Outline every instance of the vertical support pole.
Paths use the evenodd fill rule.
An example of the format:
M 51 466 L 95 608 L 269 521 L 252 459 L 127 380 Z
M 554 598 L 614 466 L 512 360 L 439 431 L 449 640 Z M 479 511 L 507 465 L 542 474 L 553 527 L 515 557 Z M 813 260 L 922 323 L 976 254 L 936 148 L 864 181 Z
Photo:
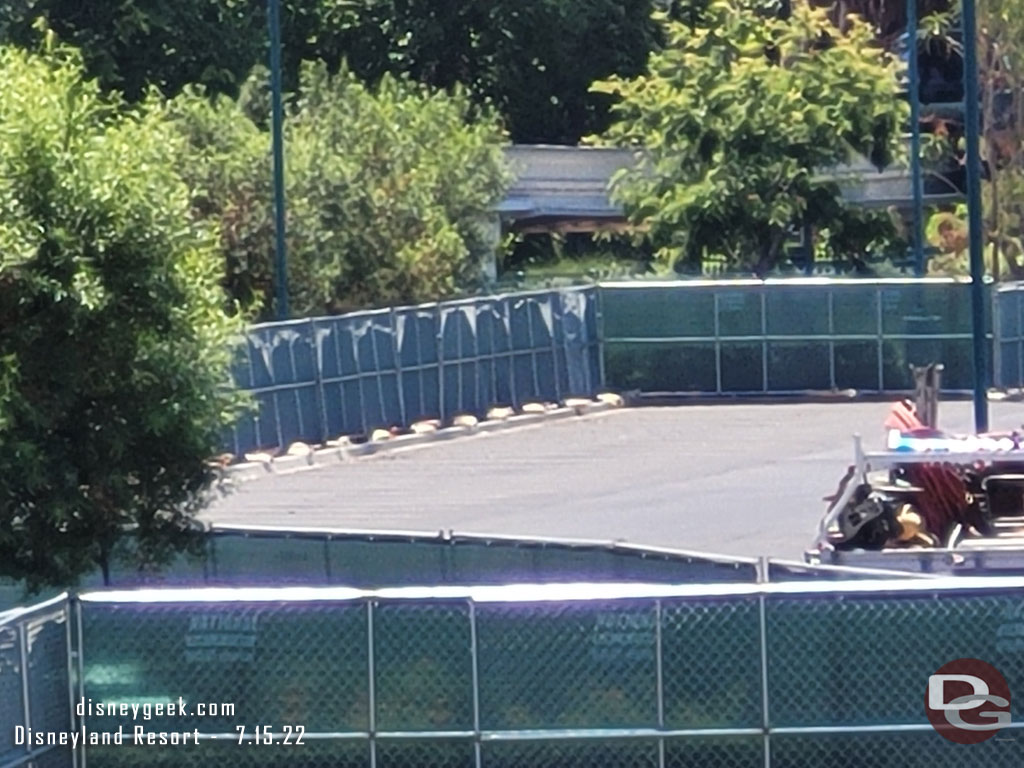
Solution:
M 963 34 L 963 61 L 968 212 L 973 336 L 974 392 L 975 430 L 980 433 L 988 430 L 986 343 L 984 302 L 985 298 L 983 248 L 983 223 L 982 219 L 979 100 L 977 76 L 977 29 L 975 0 L 962 0 Z
M 374 631 L 374 606 L 372 600 L 367 600 L 367 609 L 368 691 L 368 719 L 370 754 L 370 768 L 376 768 L 376 706 L 375 683 L 375 654 Z
M 762 700 L 762 723 L 764 750 L 764 768 L 771 768 L 770 718 L 767 633 L 767 616 L 766 595 L 763 588 L 758 595 L 759 605 L 761 676 Z M 758 580 L 763 585 L 769 581 L 769 562 L 767 557 L 760 558 Z
M 18 634 L 22 684 L 24 725 L 27 733 L 31 730 L 31 707 L 29 677 L 30 672 L 27 648 L 26 628 L 25 621 L 18 622 Z M 32 748 L 30 741 L 26 740 L 25 749 L 31 754 Z
M 989 298 L 989 305 L 991 309 L 992 337 L 991 347 L 992 351 L 992 385 L 997 388 L 1002 388 L 1006 386 L 1003 381 L 1002 370 L 1002 340 L 1001 317 L 1001 299 L 997 284 L 993 284 L 991 290 Z
M 827 295 L 828 316 L 829 352 L 829 379 L 831 389 L 837 389 L 836 375 L 835 354 L 835 330 L 834 307 L 834 293 L 831 287 L 826 287 Z
M 883 294 L 881 286 L 875 286 L 876 300 L 876 327 L 877 373 L 878 391 L 883 392 L 885 388 L 884 375 L 884 347 L 883 324 Z
M 278 319 L 283 320 L 289 318 L 285 225 L 283 130 L 282 80 L 281 69 L 280 0 L 268 0 L 268 18 L 270 37 L 270 59 L 272 102 L 272 143 L 275 208 L 275 242 L 276 312 Z
M 65 603 L 64 610 L 65 637 L 66 649 L 68 697 L 69 701 L 69 732 L 74 732 L 78 730 L 76 726 L 74 684 L 74 666 L 75 650 L 72 637 L 71 625 L 73 620 L 71 597 L 68 597 Z M 78 762 L 78 749 L 72 749 L 72 768 L 77 768 Z
M 77 652 L 78 690 L 80 700 L 85 700 L 84 647 L 83 640 L 82 601 L 75 599 L 77 631 Z M 85 768 L 87 764 L 87 750 L 84 741 L 81 748 L 81 757 L 80 764 L 82 768 Z M 82 730 L 85 726 L 84 719 L 78 725 Z
M 604 315 L 603 309 L 604 305 L 603 290 L 599 284 L 595 292 L 596 308 L 596 327 L 598 350 L 598 372 L 599 378 L 598 387 L 603 390 L 608 388 L 606 373 L 606 361 L 605 357 L 606 345 Z
M 718 291 L 716 289 L 713 293 L 713 321 L 714 343 L 715 362 L 716 394 L 722 394 L 722 354 L 720 336 L 720 304 Z
M 664 715 L 663 651 L 662 626 L 662 601 L 658 598 L 655 602 L 656 678 L 657 714 L 658 729 L 663 731 L 665 726 Z M 658 762 L 659 768 L 665 768 L 665 749 L 664 736 L 659 734 L 658 743 Z
M 477 629 L 475 604 L 471 599 L 468 603 L 469 608 L 470 628 L 472 676 L 472 697 L 474 741 L 474 763 L 476 768 L 480 768 L 482 763 L 481 748 L 480 705 L 479 688 L 479 670 Z
M 768 371 L 768 351 L 767 328 L 767 288 L 763 281 L 760 288 L 761 296 L 760 308 L 761 318 L 761 337 L 762 359 L 762 391 L 767 393 L 769 384 Z
M 906 0 L 906 19 L 908 42 L 908 69 L 910 96 L 911 148 L 911 177 L 913 199 L 912 236 L 915 275 L 924 276 L 925 270 L 923 222 L 923 187 L 921 163 L 920 104 L 920 83 L 917 40 L 918 26 L 917 0 Z

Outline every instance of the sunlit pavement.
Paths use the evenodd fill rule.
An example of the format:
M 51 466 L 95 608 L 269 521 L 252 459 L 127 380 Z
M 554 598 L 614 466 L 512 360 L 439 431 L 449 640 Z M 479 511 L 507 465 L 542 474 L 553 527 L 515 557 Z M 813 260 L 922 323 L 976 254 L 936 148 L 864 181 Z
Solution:
M 862 433 L 867 449 L 881 449 L 887 403 L 844 403 L 834 404 L 724 405 L 631 409 L 518 430 L 449 441 L 407 452 L 247 482 L 209 508 L 203 519 L 223 523 L 290 526 L 463 532 L 623 540 L 638 543 L 736 555 L 798 558 L 813 539 L 824 505 L 821 497 L 832 493 L 853 457 L 852 434 Z M 939 410 L 939 426 L 955 431 L 970 431 L 974 420 L 970 402 L 943 402 Z M 1024 421 L 1024 403 L 991 403 L 992 429 L 1018 429 Z

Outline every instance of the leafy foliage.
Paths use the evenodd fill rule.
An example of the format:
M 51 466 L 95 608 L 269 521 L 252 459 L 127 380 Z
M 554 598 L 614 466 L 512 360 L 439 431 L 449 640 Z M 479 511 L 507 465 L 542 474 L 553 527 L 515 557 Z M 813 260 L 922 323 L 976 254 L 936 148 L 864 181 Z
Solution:
M 765 274 L 782 259 L 785 241 L 802 225 L 830 234 L 834 251 L 857 254 L 895 234 L 888 215 L 849 211 L 843 206 L 837 184 L 820 178 L 819 172 L 864 155 L 880 168 L 898 159 L 900 131 L 909 111 L 899 96 L 897 63 L 873 45 L 872 31 L 864 22 L 849 16 L 843 31 L 835 27 L 823 12 L 798 1 L 787 18 L 742 0 L 715 0 L 693 25 L 663 19 L 668 42 L 664 50 L 650 55 L 648 74 L 629 80 L 614 78 L 595 84 L 594 89 L 620 98 L 614 109 L 617 120 L 600 141 L 638 148 L 638 166 L 616 178 L 613 193 L 624 205 L 633 223 L 643 228 L 665 263 L 696 267 L 706 254 L 724 256 L 733 268 Z
M 0 574 L 28 579 L 30 586 L 66 585 L 98 565 L 107 571 L 119 540 L 131 529 L 135 535 L 134 557 L 137 563 L 159 563 L 194 541 L 195 517 L 212 476 L 204 461 L 218 449 L 222 430 L 236 412 L 236 396 L 228 394 L 230 343 L 241 328 L 224 314 L 216 238 L 205 223 L 190 223 L 188 190 L 175 171 L 176 153 L 184 142 L 157 110 L 124 110 L 118 100 L 103 96 L 94 82 L 85 80 L 78 55 L 52 46 L 44 57 L 0 46 L 0 241 Z
M 489 248 L 482 227 L 510 179 L 502 151 L 504 138 L 492 113 L 474 107 L 463 88 L 446 93 L 386 74 L 372 91 L 345 68 L 334 76 L 321 64 L 305 66 L 300 91 L 285 122 L 287 221 L 290 302 L 295 314 L 319 314 L 376 305 L 433 300 L 472 288 L 480 273 L 478 259 Z M 245 115 L 243 106 L 223 98 L 211 102 L 189 90 L 167 105 L 168 115 L 189 139 L 178 163 L 194 191 L 193 211 L 196 218 L 216 220 L 227 261 L 227 289 L 239 303 L 269 308 L 273 289 L 273 230 L 267 134 Z M 244 91 L 251 100 L 259 100 L 259 73 Z
M 513 139 L 521 142 L 575 143 L 583 134 L 603 130 L 607 123 L 608 98 L 587 91 L 592 80 L 616 73 L 627 77 L 641 72 L 649 51 L 659 43 L 660 31 L 649 15 L 656 5 L 676 6 L 656 0 L 490 0 L 282 0 L 283 63 L 287 89 L 297 90 L 302 61 L 324 60 L 333 73 L 345 62 L 365 83 L 376 84 L 385 74 L 400 75 L 443 89 L 463 84 L 478 103 L 490 102 L 498 108 Z M 131 101 L 140 98 L 151 84 L 169 95 L 176 95 L 188 84 L 202 85 L 211 92 L 235 96 L 252 67 L 267 57 L 266 0 L 133 0 L 129 2 L 82 2 L 78 0 L 0 0 L 0 38 L 25 46 L 35 45 L 34 18 L 44 17 L 61 38 L 82 48 L 90 72 L 108 89 L 120 89 Z

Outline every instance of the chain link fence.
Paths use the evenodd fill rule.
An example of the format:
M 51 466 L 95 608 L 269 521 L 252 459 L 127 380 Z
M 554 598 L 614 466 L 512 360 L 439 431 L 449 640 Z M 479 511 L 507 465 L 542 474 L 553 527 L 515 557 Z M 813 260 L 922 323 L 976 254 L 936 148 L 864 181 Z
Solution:
M 230 715 L 156 720 L 86 716 L 81 724 L 91 731 L 200 731 L 200 746 L 184 748 L 87 747 L 88 766 L 183 765 L 523 766 L 804 766 L 808 768 L 984 765 L 990 768 L 1020 765 L 1024 705 L 1012 698 L 1013 725 L 982 746 L 958 747 L 935 734 L 924 713 L 928 676 L 961 656 L 983 659 L 1004 673 L 1012 692 L 1023 690 L 1024 668 L 1019 662 L 1024 623 L 1024 579 L 882 581 L 868 589 L 860 582 L 669 586 L 597 584 L 389 590 L 373 593 L 337 589 L 283 590 L 167 591 L 86 594 L 77 606 L 83 639 L 82 674 L 77 696 L 96 702 L 175 700 L 232 703 Z M 274 745 L 251 742 L 258 726 L 269 726 L 278 737 Z M 305 728 L 303 746 L 284 745 L 281 738 L 299 725 Z
M 493 405 L 519 406 L 529 400 L 558 401 L 568 396 L 593 394 L 599 386 L 596 301 L 594 288 L 576 288 L 496 296 L 252 326 L 237 354 L 233 377 L 239 387 L 253 394 L 258 410 L 235 425 L 226 442 L 235 456 L 256 448 L 283 448 L 295 441 L 320 442 L 342 435 L 366 434 L 374 429 L 407 425 L 419 419 L 447 419 L 460 412 L 480 415 Z
M 70 603 L 62 596 L 39 606 L 0 613 L 0 725 L 0 767 L 46 768 L 72 765 L 71 747 L 36 743 L 32 735 L 74 731 L 71 661 Z

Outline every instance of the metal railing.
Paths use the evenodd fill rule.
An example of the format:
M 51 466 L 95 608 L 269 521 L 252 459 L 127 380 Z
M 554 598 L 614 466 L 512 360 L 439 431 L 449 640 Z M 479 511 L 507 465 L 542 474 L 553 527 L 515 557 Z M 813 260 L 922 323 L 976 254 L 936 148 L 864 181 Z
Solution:
M 956 657 L 981 658 L 1001 670 L 1013 692 L 1024 686 L 1017 629 L 1024 625 L 1023 579 L 959 579 L 692 585 L 571 584 L 363 591 L 348 589 L 150 590 L 83 594 L 76 612 L 83 638 L 83 675 L 75 696 L 96 701 L 183 699 L 188 702 L 232 702 L 229 717 L 187 717 L 144 724 L 147 730 L 199 731 L 199 747 L 174 752 L 179 765 L 263 765 L 271 748 L 277 760 L 288 749 L 298 759 L 353 765 L 524 765 L 907 766 L 1019 766 L 1023 706 L 1013 698 L 1013 725 L 997 739 L 970 747 L 948 743 L 933 733 L 923 706 L 928 677 Z M 158 753 L 149 748 L 88 746 L 84 756 L 91 765 L 141 765 Z M 86 730 L 106 732 L 139 725 L 124 718 L 84 717 Z M 256 724 L 270 725 L 277 744 L 263 749 L 251 746 Z M 305 747 L 281 744 L 303 726 Z

